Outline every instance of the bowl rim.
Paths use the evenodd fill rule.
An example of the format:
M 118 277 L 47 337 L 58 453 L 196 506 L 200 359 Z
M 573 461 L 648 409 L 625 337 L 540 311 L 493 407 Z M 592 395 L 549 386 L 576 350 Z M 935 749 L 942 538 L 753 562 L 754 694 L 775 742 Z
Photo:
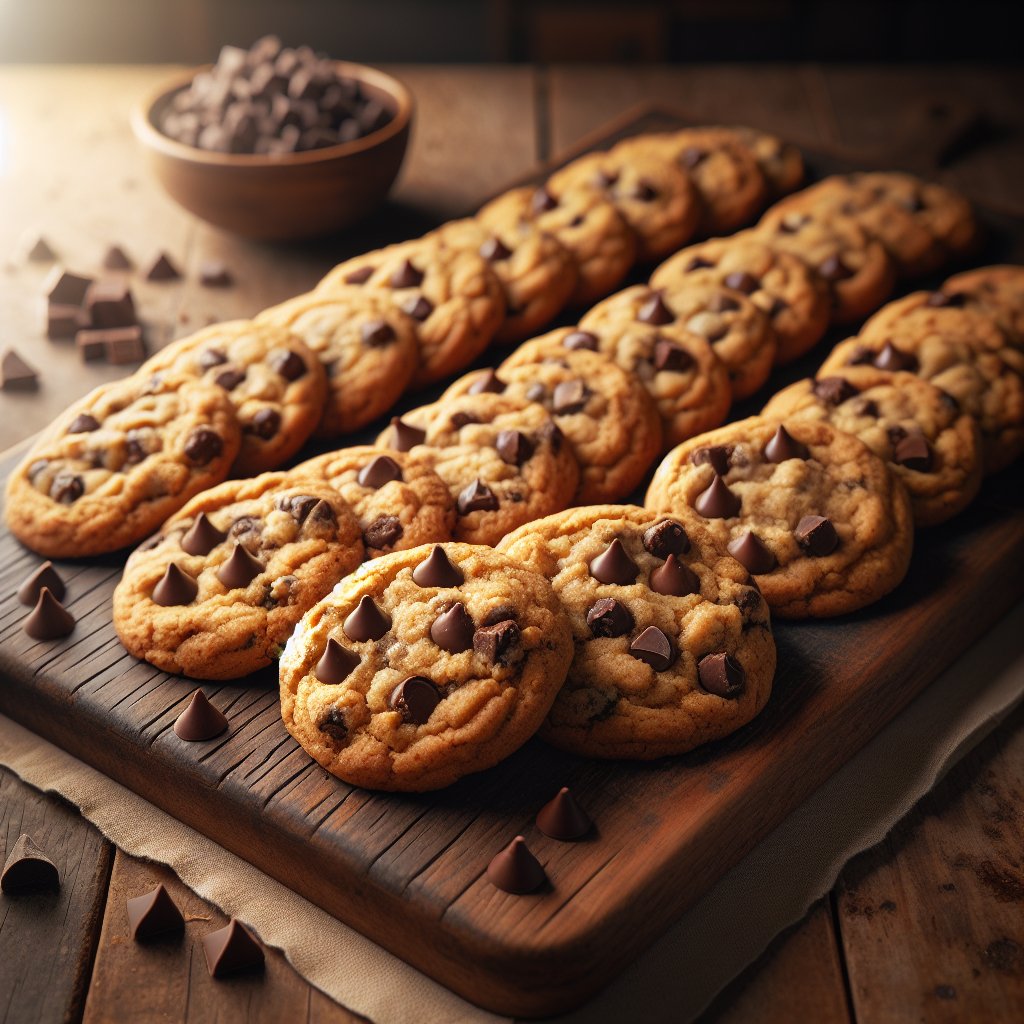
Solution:
M 399 79 L 375 67 L 349 61 L 333 60 L 341 76 L 355 79 L 387 93 L 396 103 L 394 115 L 386 125 L 358 139 L 313 150 L 280 155 L 245 153 L 226 153 L 202 149 L 174 139 L 162 132 L 154 122 L 153 115 L 158 105 L 174 93 L 186 87 L 199 73 L 212 70 L 213 64 L 200 65 L 178 73 L 151 89 L 132 106 L 130 117 L 133 133 L 142 144 L 174 159 L 226 168 L 273 168 L 294 167 L 322 163 L 371 150 L 404 132 L 412 119 L 414 104 L 412 93 Z

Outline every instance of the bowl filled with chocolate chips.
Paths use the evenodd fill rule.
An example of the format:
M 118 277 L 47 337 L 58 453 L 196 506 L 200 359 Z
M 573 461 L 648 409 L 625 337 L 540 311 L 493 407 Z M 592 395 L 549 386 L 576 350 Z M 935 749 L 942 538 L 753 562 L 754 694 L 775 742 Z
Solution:
M 324 58 L 308 47 L 284 47 L 276 37 L 266 36 L 247 49 L 224 46 L 215 64 L 181 74 L 144 99 L 133 109 L 132 125 L 155 175 L 172 198 L 198 217 L 233 233 L 260 240 L 291 240 L 327 235 L 347 227 L 376 208 L 392 186 L 404 158 L 413 112 L 412 95 L 399 81 L 372 67 Z

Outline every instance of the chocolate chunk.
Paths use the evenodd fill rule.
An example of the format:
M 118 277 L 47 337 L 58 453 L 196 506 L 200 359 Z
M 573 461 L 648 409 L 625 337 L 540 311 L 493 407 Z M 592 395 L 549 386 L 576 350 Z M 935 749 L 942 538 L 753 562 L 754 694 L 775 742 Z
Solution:
M 634 657 L 645 662 L 656 671 L 665 671 L 675 662 L 678 656 L 678 651 L 670 638 L 659 628 L 655 626 L 649 626 L 630 644 L 629 651 Z
M 634 582 L 639 572 L 639 567 L 630 557 L 619 539 L 615 538 L 603 552 L 589 562 L 589 572 L 592 577 L 600 582 L 608 584 L 628 585 Z
M 710 464 L 717 475 L 724 476 L 728 471 L 731 464 L 731 458 L 734 450 L 732 446 L 723 445 L 698 448 L 690 455 L 689 460 L 692 465 Z
M 806 460 L 811 456 L 808 447 L 794 439 L 784 426 L 780 424 L 775 433 L 765 446 L 763 453 L 768 462 L 776 464 L 792 459 Z
M 372 319 L 360 325 L 360 334 L 362 342 L 370 347 L 382 347 L 394 341 L 397 335 L 391 325 L 382 319 Z
M 89 287 L 84 304 L 92 327 L 97 329 L 130 327 L 137 326 L 137 320 L 133 298 L 130 289 L 121 281 L 100 280 L 92 283 Z
M 698 675 L 700 686 L 708 692 L 724 698 L 735 698 L 742 692 L 745 682 L 745 673 L 741 665 L 726 652 L 705 655 L 698 663 Z
M 200 742 L 212 739 L 222 734 L 228 729 L 229 723 L 225 715 L 211 703 L 202 689 L 197 689 L 193 694 L 189 704 L 176 720 L 173 729 L 178 738 L 186 742 Z
M 568 787 L 563 786 L 552 800 L 547 803 L 536 815 L 536 824 L 539 830 L 551 838 L 564 841 L 574 841 L 588 834 L 593 829 L 593 823 L 577 802 Z
M 373 275 L 375 267 L 370 266 L 364 266 L 351 271 L 344 279 L 345 283 L 357 285 L 364 283 Z
M 379 489 L 389 482 L 404 480 L 401 468 L 397 462 L 388 456 L 380 455 L 375 457 L 360 469 L 357 475 L 357 481 L 360 486 L 375 490 Z
M 490 262 L 495 262 L 508 259 L 512 255 L 512 251 L 502 242 L 500 238 L 494 236 L 487 238 L 480 247 L 479 252 L 481 257 Z
M 471 384 L 467 390 L 467 394 L 495 393 L 499 394 L 504 392 L 506 385 L 498 376 L 494 369 L 488 369 L 478 378 Z
M 230 590 L 244 588 L 266 570 L 264 564 L 250 554 L 247 549 L 236 541 L 231 556 L 218 570 L 217 576 L 221 583 Z
M 308 368 L 304 359 L 296 352 L 289 350 L 285 350 L 272 355 L 268 361 L 272 369 L 286 380 L 293 382 L 302 378 L 307 374 Z
M 530 458 L 534 451 L 534 446 L 528 437 L 518 430 L 504 430 L 498 433 L 494 446 L 504 462 L 510 465 L 520 466 Z
M 776 564 L 775 556 L 754 533 L 749 530 L 727 544 L 727 551 L 750 572 L 757 574 L 768 572 L 775 568 Z
M 113 365 L 124 365 L 142 361 L 146 353 L 143 337 L 142 328 L 137 325 L 128 327 L 107 329 L 102 332 L 102 340 L 104 347 L 104 352 L 107 362 Z
M 100 428 L 100 422 L 94 417 L 87 413 L 83 413 L 76 416 L 67 429 L 67 434 L 84 433 L 91 432 Z
M 489 663 L 507 665 L 518 659 L 523 653 L 521 630 L 514 620 L 508 619 L 497 623 L 477 629 L 473 637 L 473 647 L 475 652 L 479 654 Z
M 34 262 L 50 262 L 56 258 L 56 254 L 44 237 L 40 236 L 26 253 L 27 260 Z
M 417 287 L 424 281 L 424 273 L 416 268 L 409 259 L 405 259 L 402 263 L 392 274 L 389 282 L 392 288 L 400 289 Z
M 404 723 L 418 725 L 425 724 L 440 701 L 441 695 L 433 682 L 422 676 L 410 676 L 397 686 L 389 697 L 389 706 L 400 713 Z
M 50 303 L 62 304 L 80 307 L 84 303 L 86 295 L 93 279 L 58 268 L 54 268 L 47 280 L 45 287 L 45 296 Z
M 87 362 L 104 359 L 106 351 L 106 332 L 102 330 L 79 330 L 75 336 L 75 345 L 83 361 Z
M 200 512 L 193 524 L 181 539 L 180 546 L 186 553 L 197 556 L 205 556 L 215 547 L 227 539 L 227 534 L 216 528 L 205 512 Z
M 463 604 L 455 604 L 448 610 L 437 617 L 431 625 L 430 636 L 438 646 L 449 653 L 458 653 L 473 648 L 475 625 Z
M 856 400 L 852 406 L 853 411 L 858 415 L 874 418 L 879 417 L 879 409 L 876 403 L 872 400 L 861 397 Z
M 217 261 L 206 261 L 200 264 L 199 273 L 199 284 L 205 287 L 222 288 L 231 287 L 234 283 L 234 278 L 224 263 Z
M 184 446 L 184 455 L 197 466 L 205 466 L 223 453 L 223 440 L 213 429 L 206 427 L 198 427 L 191 432 Z
M 126 906 L 130 931 L 133 939 L 142 942 L 164 935 L 184 932 L 185 920 L 164 885 L 161 884 L 149 892 L 137 897 L 127 899 Z
M 816 379 L 812 386 L 812 393 L 824 402 L 830 405 L 838 405 L 859 394 L 858 389 L 843 377 L 825 377 Z
M 179 279 L 182 275 L 166 253 L 160 252 L 153 260 L 149 266 L 144 272 L 144 277 L 148 280 L 154 282 L 161 282 Z
M 219 372 L 214 379 L 215 383 L 220 387 L 227 391 L 231 391 L 246 379 L 246 371 L 242 369 L 228 368 Z
M 247 929 L 233 917 L 228 925 L 203 937 L 204 951 L 211 976 L 219 978 L 244 972 L 260 971 L 264 970 L 264 954 L 260 945 Z
M 452 563 L 444 549 L 441 545 L 434 545 L 429 556 L 414 569 L 412 573 L 413 581 L 420 587 L 455 587 L 461 585 L 465 580 L 464 575 L 460 569 Z
M 37 604 L 43 588 L 47 588 L 58 601 L 63 601 L 66 593 L 65 584 L 50 561 L 45 561 L 22 583 L 17 592 L 18 599 L 23 605 L 32 606 Z
M 451 416 L 449 421 L 452 428 L 458 430 L 469 424 L 476 424 L 480 423 L 479 417 L 474 414 L 462 411 L 458 411 Z
M 761 281 L 753 275 L 744 271 L 738 271 L 727 274 L 723 280 L 725 286 L 748 295 L 758 290 L 761 285 Z
M 660 292 L 656 292 L 646 299 L 637 311 L 636 317 L 638 321 L 654 325 L 663 325 L 675 321 L 675 316 L 664 300 Z
M 499 507 L 498 499 L 492 490 L 478 478 L 477 478 L 458 495 L 457 508 L 459 514 L 464 515 L 477 511 L 496 511 Z
M 0 387 L 4 390 L 35 390 L 38 386 L 38 373 L 13 349 L 7 348 L 0 359 Z
M 234 520 L 229 529 L 230 537 L 237 538 L 250 534 L 257 539 L 262 532 L 263 526 L 263 520 L 257 516 L 248 515 L 246 516 L 241 516 Z
M 221 365 L 227 362 L 227 356 L 221 351 L 212 347 L 203 350 L 199 355 L 197 360 L 200 370 L 204 372 L 216 366 Z
M 404 533 L 404 529 L 399 518 L 392 515 L 386 515 L 377 518 L 364 529 L 363 534 L 365 544 L 369 547 L 382 550 L 392 546 L 400 540 Z
M 817 271 L 821 277 L 830 282 L 834 282 L 852 277 L 854 272 L 846 265 L 838 254 L 833 254 L 818 264 Z
M 561 382 L 555 387 L 552 398 L 552 408 L 555 413 L 561 415 L 571 414 L 581 411 L 589 399 L 592 393 L 580 378 Z
M 358 654 L 343 647 L 337 639 L 329 637 L 325 649 L 314 670 L 318 680 L 329 685 L 335 685 L 340 683 L 351 674 L 361 661 Z
M 700 592 L 700 582 L 698 577 L 691 569 L 680 562 L 674 554 L 670 554 L 664 563 L 650 573 L 649 582 L 650 588 L 657 593 L 673 596 L 685 596 Z
M 253 416 L 249 423 L 244 426 L 245 432 L 259 437 L 264 440 L 272 440 L 277 434 L 281 425 L 281 415 L 277 410 L 267 407 L 258 410 Z
M 63 472 L 57 474 L 52 481 L 49 494 L 54 501 L 64 504 L 71 504 L 84 494 L 84 482 L 81 476 Z
M 14 895 L 58 889 L 60 885 L 59 871 L 56 866 L 36 844 L 29 835 L 22 833 L 12 848 L 5 862 L 0 878 L 0 890 L 10 895 Z
M 547 189 L 542 187 L 537 189 L 533 194 L 531 201 L 531 208 L 534 214 L 538 214 L 550 211 L 558 206 L 558 201 Z
M 133 265 L 131 260 L 122 248 L 117 245 L 112 245 L 108 247 L 102 261 L 102 265 L 104 269 L 115 271 L 123 271 L 130 270 Z
M 963 293 L 948 293 L 941 291 L 935 291 L 931 293 L 926 301 L 926 305 L 933 308 L 952 307 L 961 307 L 965 306 L 970 297 Z
M 834 526 L 828 518 L 816 515 L 808 515 L 801 518 L 794 533 L 794 537 L 803 549 L 809 554 L 815 556 L 822 556 L 830 554 L 837 547 L 839 540 Z
M 634 628 L 635 621 L 633 616 L 625 605 L 615 599 L 607 598 L 601 598 L 587 612 L 586 621 L 594 636 L 603 637 L 614 637 L 627 634 Z
M 47 307 L 47 317 L 46 334 L 49 339 L 54 340 L 74 338 L 78 331 L 88 325 L 88 317 L 82 309 L 76 305 L 48 302 Z
M 929 472 L 933 467 L 933 452 L 925 437 L 918 433 L 911 433 L 899 441 L 895 448 L 893 459 L 896 463 L 909 469 L 921 472 Z
M 674 520 L 664 519 L 645 530 L 642 538 L 643 546 L 648 552 L 656 557 L 665 558 L 672 554 L 678 555 L 683 554 L 690 550 L 691 544 L 683 526 Z
M 715 473 L 709 487 L 697 495 L 693 503 L 695 510 L 706 518 L 729 518 L 739 514 L 741 506 L 741 498 L 727 487 L 721 476 Z
M 346 635 L 350 639 L 358 642 L 370 640 L 377 640 L 384 636 L 390 627 L 392 620 L 387 614 L 380 610 L 369 595 L 364 595 L 360 600 L 355 610 L 348 615 L 344 621 L 343 628 Z
M 486 874 L 491 884 L 505 892 L 512 894 L 525 894 L 536 891 L 548 880 L 544 869 L 528 848 L 524 837 L 519 835 L 505 848 L 493 857 L 487 867 Z
M 688 146 L 678 155 L 678 162 L 684 167 L 688 169 L 693 169 L 706 159 L 709 155 L 707 151 L 695 146 Z
M 416 445 L 424 443 L 427 431 L 406 422 L 399 417 L 393 417 L 391 421 L 392 433 L 392 440 L 391 447 L 400 452 L 407 452 Z
M 154 603 L 164 607 L 188 605 L 196 598 L 198 591 L 198 581 L 179 567 L 176 563 L 172 562 L 168 566 L 163 576 L 154 587 L 151 597 Z
M 887 341 L 883 347 L 873 359 L 873 365 L 877 368 L 889 371 L 902 371 L 915 372 L 918 367 L 918 361 L 913 355 L 903 352 L 895 347 L 892 343 Z
M 348 728 L 343 710 L 333 705 L 318 725 L 319 730 L 338 742 L 344 742 L 347 737 Z
M 575 350 L 582 349 L 592 351 L 597 351 L 599 346 L 598 338 L 590 332 L 581 330 L 576 330 L 565 336 L 562 342 L 562 346 L 571 350 Z
M 430 316 L 434 309 L 433 304 L 422 295 L 416 295 L 408 298 L 402 303 L 401 308 L 405 313 L 413 319 L 421 322 L 425 320 Z
M 653 351 L 653 366 L 658 371 L 683 372 L 691 367 L 694 361 L 691 355 L 680 346 L 660 337 L 655 343 Z
M 525 396 L 527 400 L 543 404 L 547 396 L 547 391 L 544 385 L 539 382 L 534 382 L 529 387 L 526 392 Z
M 32 638 L 40 641 L 53 640 L 69 635 L 75 629 L 75 620 L 48 587 L 44 586 L 40 590 L 35 606 L 23 623 L 23 630 Z
M 870 365 L 874 357 L 874 352 L 866 346 L 858 344 L 851 351 L 847 359 L 847 365 Z

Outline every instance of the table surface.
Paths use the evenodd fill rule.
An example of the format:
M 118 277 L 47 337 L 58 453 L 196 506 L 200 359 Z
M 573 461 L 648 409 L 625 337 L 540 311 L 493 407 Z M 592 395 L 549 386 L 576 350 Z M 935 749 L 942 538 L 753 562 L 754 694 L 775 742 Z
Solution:
M 968 66 L 862 67 L 704 65 L 691 67 L 395 67 L 419 103 L 413 141 L 388 217 L 324 244 L 284 247 L 251 244 L 220 234 L 181 212 L 148 178 L 126 124 L 133 100 L 174 70 L 167 67 L 0 67 L 0 349 L 12 345 L 43 373 L 38 393 L 0 393 L 0 450 L 25 439 L 88 389 L 124 373 L 124 368 L 81 364 L 71 346 L 42 338 L 40 287 L 49 267 L 24 261 L 24 249 L 42 234 L 69 268 L 95 274 L 108 244 L 120 243 L 141 265 L 164 249 L 187 271 L 179 284 L 132 283 L 143 318 L 156 345 L 215 320 L 247 315 L 307 288 L 333 263 L 404 227 L 462 214 L 515 178 L 638 103 L 655 100 L 708 122 L 749 123 L 804 144 L 922 166 L 944 158 L 932 174 L 983 201 L 1024 215 L 1024 72 Z M 1024 815 L 1024 711 L 1018 711 L 935 787 L 881 845 L 847 864 L 834 890 L 723 992 L 703 1020 L 733 1024 L 811 1019 L 817 1022 L 1016 1021 L 1024 1017 Z M 31 833 L 65 867 L 59 914 L 14 915 L 0 898 L 0 1021 L 154 1021 L 236 1019 L 271 1022 L 301 1013 L 323 1024 L 360 1019 L 313 989 L 272 951 L 264 979 L 218 984 L 201 964 L 170 957 L 158 977 L 143 977 L 124 946 L 125 899 L 163 881 L 186 914 L 223 922 L 223 914 L 188 891 L 169 871 L 121 854 L 60 800 L 44 797 L 0 769 L 0 833 L 8 850 L 22 830 Z M 208 258 L 226 261 L 238 283 L 226 291 L 198 288 L 195 269 Z

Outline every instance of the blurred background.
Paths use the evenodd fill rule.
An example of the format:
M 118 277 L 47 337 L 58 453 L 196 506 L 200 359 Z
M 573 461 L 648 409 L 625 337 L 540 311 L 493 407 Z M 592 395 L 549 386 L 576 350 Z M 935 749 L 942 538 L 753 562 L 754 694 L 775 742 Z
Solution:
M 943 0 L 567 0 L 229 0 L 0 0 L 0 62 L 204 62 L 214 59 L 224 41 L 247 44 L 264 33 L 275 32 L 287 46 L 310 42 L 334 56 L 365 62 L 619 62 L 652 63 L 766 60 L 866 61 L 970 60 L 1020 65 L 1024 33 L 1024 1 L 986 0 L 954 3 Z

